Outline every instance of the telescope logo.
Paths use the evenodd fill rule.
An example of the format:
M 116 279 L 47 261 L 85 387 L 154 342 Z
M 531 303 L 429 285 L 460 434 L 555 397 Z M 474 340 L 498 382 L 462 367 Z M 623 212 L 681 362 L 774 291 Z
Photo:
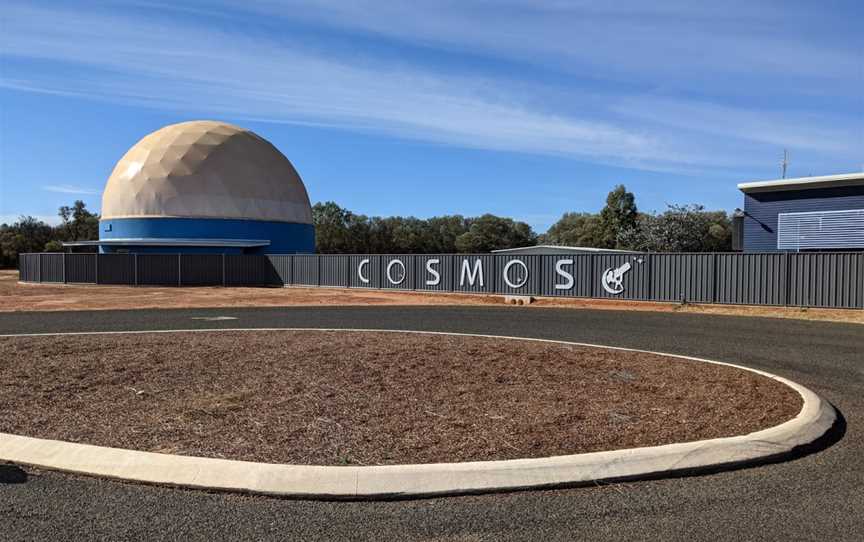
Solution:
M 629 262 L 625 262 L 624 264 L 616 268 L 607 268 L 603 273 L 601 277 L 601 284 L 604 290 L 610 294 L 617 295 L 624 291 L 623 278 L 626 273 L 631 269 L 631 265 Z

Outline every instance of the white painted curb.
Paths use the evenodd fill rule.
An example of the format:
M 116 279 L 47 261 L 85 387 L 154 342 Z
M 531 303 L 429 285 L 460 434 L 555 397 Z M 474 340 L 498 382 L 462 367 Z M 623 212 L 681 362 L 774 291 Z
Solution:
M 532 459 L 386 466 L 317 466 L 272 464 L 161 454 L 26 437 L 0 433 L 0 460 L 76 473 L 163 485 L 297 497 L 358 499 L 410 497 L 487 492 L 549 486 L 578 485 L 605 480 L 646 478 L 694 470 L 743 465 L 785 454 L 824 435 L 834 424 L 836 413 L 831 405 L 803 386 L 769 373 L 736 365 L 697 358 L 633 349 L 563 341 L 471 334 L 393 330 L 292 328 L 236 329 L 146 331 L 4 335 L 0 337 L 245 331 L 359 331 L 453 335 L 525 340 L 658 354 L 679 359 L 730 366 L 756 373 L 781 382 L 797 391 L 803 399 L 803 407 L 796 417 L 780 425 L 746 435 L 650 447 Z

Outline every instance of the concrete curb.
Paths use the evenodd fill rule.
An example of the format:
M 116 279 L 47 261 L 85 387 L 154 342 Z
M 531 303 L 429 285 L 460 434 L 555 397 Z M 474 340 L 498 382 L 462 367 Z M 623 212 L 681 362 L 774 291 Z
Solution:
M 316 466 L 271 464 L 162 454 L 40 439 L 0 433 L 0 460 L 69 472 L 163 485 L 316 499 L 379 499 L 477 493 L 543 487 L 582 485 L 606 480 L 652 478 L 684 472 L 742 466 L 780 457 L 823 436 L 835 423 L 836 413 L 832 406 L 807 388 L 776 375 L 736 365 L 698 358 L 641 350 L 573 342 L 488 335 L 395 330 L 295 328 L 239 329 L 229 329 L 3 335 L 1 337 L 22 336 L 249 331 L 360 331 L 457 335 L 545 342 L 659 354 L 678 359 L 730 366 L 756 373 L 781 382 L 797 391 L 803 399 L 803 407 L 796 417 L 780 425 L 746 435 L 650 447 L 533 459 L 387 466 Z

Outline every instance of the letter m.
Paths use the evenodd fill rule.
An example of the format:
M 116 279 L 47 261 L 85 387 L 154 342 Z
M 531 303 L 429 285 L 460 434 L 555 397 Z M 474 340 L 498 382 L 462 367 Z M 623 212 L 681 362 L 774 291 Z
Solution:
M 470 286 L 474 286 L 476 280 L 479 278 L 479 283 L 480 287 L 484 287 L 484 283 L 482 262 L 478 257 L 474 263 L 473 269 L 471 268 L 467 259 L 463 259 L 460 275 L 460 286 L 464 286 L 466 277 Z

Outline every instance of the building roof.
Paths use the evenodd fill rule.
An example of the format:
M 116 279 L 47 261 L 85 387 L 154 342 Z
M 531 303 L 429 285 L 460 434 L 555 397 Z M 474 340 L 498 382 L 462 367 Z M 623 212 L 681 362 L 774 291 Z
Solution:
M 546 253 L 552 254 L 569 253 L 634 253 L 635 251 L 589 247 L 561 246 L 555 245 L 536 245 L 533 246 L 494 250 L 490 252 L 497 254 L 520 253 L 533 253 L 535 254 Z
M 159 246 L 182 247 L 232 247 L 247 248 L 267 246 L 271 244 L 269 240 L 223 239 L 190 239 L 168 238 L 122 238 L 118 239 L 113 239 L 93 241 L 83 241 L 63 242 L 62 246 Z
M 272 144 L 250 131 L 230 124 L 213 121 L 192 121 L 167 126 L 147 135 L 130 148 L 116 165 L 106 184 L 102 200 L 102 219 L 159 217 L 241 219 L 312 224 L 311 206 L 305 186 L 290 161 Z
M 822 176 L 818 176 L 762 181 L 747 182 L 738 184 L 738 189 L 746 193 L 811 189 L 850 186 L 864 186 L 864 172 L 853 173 Z

